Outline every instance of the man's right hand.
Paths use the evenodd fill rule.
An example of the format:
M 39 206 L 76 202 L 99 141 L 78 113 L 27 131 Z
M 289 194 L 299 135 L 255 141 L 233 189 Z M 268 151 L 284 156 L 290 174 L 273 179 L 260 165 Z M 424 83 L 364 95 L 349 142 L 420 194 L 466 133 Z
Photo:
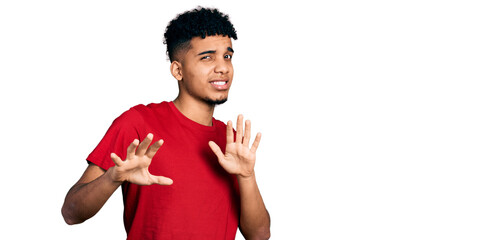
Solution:
M 127 156 L 125 161 L 122 161 L 120 157 L 114 153 L 111 153 L 111 157 L 115 165 L 109 169 L 113 181 L 120 182 L 127 181 L 139 185 L 150 185 L 154 184 L 165 185 L 170 185 L 173 183 L 172 179 L 161 176 L 157 176 L 150 174 L 148 168 L 151 163 L 152 159 L 158 150 L 163 145 L 163 140 L 157 141 L 148 148 L 153 138 L 153 134 L 149 133 L 145 139 L 140 144 L 138 139 L 135 139 L 130 145 L 127 150 Z

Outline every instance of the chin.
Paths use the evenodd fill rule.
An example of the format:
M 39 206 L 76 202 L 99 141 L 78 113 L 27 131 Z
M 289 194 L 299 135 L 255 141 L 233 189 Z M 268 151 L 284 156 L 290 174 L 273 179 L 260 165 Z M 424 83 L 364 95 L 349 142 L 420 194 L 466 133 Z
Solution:
M 225 103 L 227 100 L 227 98 L 217 99 L 212 99 L 206 98 L 208 99 L 204 99 L 206 103 L 210 104 L 211 105 L 219 105 Z

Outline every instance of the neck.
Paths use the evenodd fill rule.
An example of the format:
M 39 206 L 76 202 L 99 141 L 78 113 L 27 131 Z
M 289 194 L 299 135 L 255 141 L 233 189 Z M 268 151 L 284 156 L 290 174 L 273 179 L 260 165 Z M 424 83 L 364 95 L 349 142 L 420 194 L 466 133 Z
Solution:
M 212 120 L 215 106 L 202 101 L 193 99 L 189 99 L 178 96 L 173 102 L 177 109 L 185 116 L 191 120 L 205 126 L 212 126 Z

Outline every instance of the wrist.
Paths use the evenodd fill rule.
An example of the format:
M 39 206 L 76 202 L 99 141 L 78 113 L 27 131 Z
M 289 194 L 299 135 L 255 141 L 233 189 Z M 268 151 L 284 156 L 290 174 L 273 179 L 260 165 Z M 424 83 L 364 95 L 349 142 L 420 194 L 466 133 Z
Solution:
M 112 166 L 107 170 L 105 174 L 108 175 L 109 180 L 114 183 L 121 185 L 124 181 L 119 178 L 117 173 L 116 170 L 116 166 Z
M 244 182 L 255 181 L 255 175 L 254 171 L 248 175 L 244 175 L 240 174 L 237 175 L 237 179 L 239 182 L 244 181 Z

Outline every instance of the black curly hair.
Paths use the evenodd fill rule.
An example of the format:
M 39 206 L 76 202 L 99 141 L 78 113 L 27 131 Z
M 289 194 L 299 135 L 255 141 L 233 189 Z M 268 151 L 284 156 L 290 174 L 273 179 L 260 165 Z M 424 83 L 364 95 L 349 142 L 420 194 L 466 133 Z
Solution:
M 229 16 L 220 12 L 218 9 L 214 9 L 199 7 L 194 9 L 180 14 L 167 25 L 164 35 L 164 42 L 167 46 L 167 53 L 171 62 L 179 59 L 178 58 L 177 53 L 181 50 L 189 49 L 191 38 L 198 37 L 204 38 L 208 36 L 220 35 L 227 36 L 236 40 L 237 39 L 237 35 L 232 23 L 229 20 Z

